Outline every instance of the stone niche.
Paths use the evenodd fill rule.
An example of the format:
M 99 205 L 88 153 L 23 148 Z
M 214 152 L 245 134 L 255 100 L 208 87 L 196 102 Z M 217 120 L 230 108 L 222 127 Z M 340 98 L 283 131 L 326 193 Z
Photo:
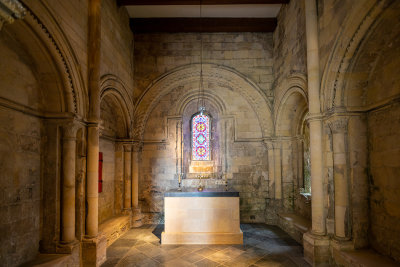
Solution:
M 218 110 L 209 102 L 206 103 L 206 111 L 210 118 L 210 156 L 210 160 L 192 160 L 192 131 L 191 126 L 192 116 L 198 112 L 197 101 L 191 101 L 184 111 L 182 116 L 183 122 L 182 126 L 183 138 L 183 163 L 182 170 L 186 179 L 197 179 L 201 176 L 207 179 L 214 179 L 221 178 L 223 174 L 221 161 L 226 156 L 222 154 L 220 150 L 221 146 L 220 141 L 222 136 Z

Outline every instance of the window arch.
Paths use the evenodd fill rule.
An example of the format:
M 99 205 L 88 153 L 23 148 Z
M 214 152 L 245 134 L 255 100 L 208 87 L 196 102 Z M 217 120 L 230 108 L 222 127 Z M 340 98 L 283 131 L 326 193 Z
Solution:
M 191 128 L 192 150 L 192 160 L 202 161 L 211 160 L 211 150 L 210 135 L 211 119 L 209 115 L 202 113 L 197 113 L 192 117 L 191 122 Z

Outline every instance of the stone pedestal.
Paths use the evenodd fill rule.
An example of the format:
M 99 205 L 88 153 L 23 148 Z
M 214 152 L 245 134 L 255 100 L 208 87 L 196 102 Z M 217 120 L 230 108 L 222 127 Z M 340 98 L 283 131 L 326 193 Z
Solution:
M 310 232 L 308 232 L 303 235 L 304 258 L 307 262 L 313 266 L 329 266 L 330 258 L 331 254 L 330 253 L 330 240 L 328 236 L 324 235 L 315 235 Z
M 91 267 L 95 266 L 99 266 L 106 261 L 106 256 L 107 240 L 105 236 L 98 236 L 100 237 L 84 239 L 82 242 L 82 265 L 85 266 Z
M 162 234 L 161 239 L 161 244 L 243 244 L 243 234 L 240 229 L 239 192 L 221 191 L 209 191 L 201 192 L 193 191 L 170 191 L 165 193 L 164 203 L 165 209 L 165 230 Z

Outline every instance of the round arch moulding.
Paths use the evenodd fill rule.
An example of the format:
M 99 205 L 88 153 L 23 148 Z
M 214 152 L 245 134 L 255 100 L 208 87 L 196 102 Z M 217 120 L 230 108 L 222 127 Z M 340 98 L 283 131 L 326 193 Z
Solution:
M 250 105 L 253 109 L 259 121 L 263 136 L 270 136 L 274 133 L 274 128 L 272 119 L 271 108 L 265 95 L 255 83 L 240 73 L 233 69 L 224 66 L 213 64 L 203 64 L 203 76 L 205 80 L 212 82 L 218 85 L 222 87 L 228 87 L 240 94 Z M 141 140 L 143 137 L 144 129 L 149 115 L 161 98 L 179 86 L 198 81 L 200 76 L 200 64 L 192 64 L 179 67 L 163 75 L 150 84 L 140 98 L 134 113 L 134 122 L 135 127 L 134 134 L 134 139 Z

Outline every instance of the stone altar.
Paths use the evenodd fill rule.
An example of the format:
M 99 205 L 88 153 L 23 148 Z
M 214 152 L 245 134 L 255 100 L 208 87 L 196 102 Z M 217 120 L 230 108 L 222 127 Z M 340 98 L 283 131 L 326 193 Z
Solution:
M 174 190 L 166 192 L 164 197 L 165 219 L 165 229 L 161 237 L 161 244 L 243 244 L 243 234 L 240 228 L 239 193 L 232 191 L 211 190 L 210 189 L 199 192 L 195 189 L 188 189 L 181 191 Z

